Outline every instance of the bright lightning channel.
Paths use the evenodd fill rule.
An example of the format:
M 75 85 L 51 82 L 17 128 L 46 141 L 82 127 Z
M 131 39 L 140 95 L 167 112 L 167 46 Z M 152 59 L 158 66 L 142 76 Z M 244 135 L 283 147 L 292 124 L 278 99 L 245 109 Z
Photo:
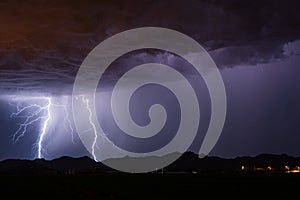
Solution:
M 97 120 L 95 116 L 93 116 L 93 112 L 92 107 L 93 105 L 90 100 L 86 95 L 79 95 L 74 97 L 76 98 L 74 99 L 81 101 L 82 103 L 82 108 L 84 108 L 84 112 L 83 110 L 80 111 L 85 113 L 87 112 L 88 117 L 87 117 L 89 125 L 88 127 L 84 127 L 87 128 L 82 132 L 84 133 L 88 132 L 90 134 L 87 134 L 93 138 L 91 144 L 90 142 L 90 147 L 89 151 L 94 160 L 97 162 L 100 161 L 97 159 L 96 152 L 96 148 L 99 149 L 100 149 L 97 142 L 101 139 L 101 143 L 104 144 L 106 143 L 104 142 L 111 142 L 111 144 L 117 148 L 119 148 L 113 144 L 101 130 L 101 128 L 99 132 L 98 130 L 95 121 Z
M 52 103 L 51 102 L 51 98 L 47 98 L 48 102 L 48 103 L 45 108 L 46 108 L 47 114 L 47 116 L 42 128 L 42 130 L 38 140 L 38 158 L 42 158 L 42 145 L 44 137 L 45 136 L 48 125 L 49 120 L 50 122 L 51 116 L 51 112 L 50 107 Z
M 63 108 L 64 112 L 64 117 L 65 127 L 66 127 L 68 123 L 68 127 L 71 131 L 72 143 L 74 143 L 74 131 L 72 127 L 71 121 L 68 113 L 67 106 L 62 104 L 55 104 L 50 97 L 41 97 L 36 99 L 46 101 L 45 105 L 37 104 L 32 104 L 21 108 L 17 105 L 13 105 L 17 108 L 17 112 L 12 113 L 11 116 L 13 118 L 25 118 L 24 122 L 20 124 L 19 125 L 18 123 L 19 127 L 17 130 L 13 135 L 13 140 L 15 143 L 17 142 L 26 134 L 28 126 L 32 125 L 33 123 L 37 123 L 38 121 L 42 121 L 42 126 L 41 130 L 39 134 L 38 140 L 36 144 L 37 146 L 37 157 L 39 158 L 43 158 L 43 152 L 45 152 L 45 149 L 43 147 L 43 143 L 49 127 L 49 124 L 53 117 L 51 114 L 52 113 L 51 109 L 54 107 L 59 107 Z M 30 112 L 33 108 L 34 112 Z M 28 113 L 30 114 L 25 114 Z
M 97 161 L 98 161 L 96 156 L 95 153 L 95 149 L 97 145 L 97 131 L 95 123 L 93 122 L 92 115 L 92 111 L 90 105 L 89 99 L 82 95 L 81 98 L 82 98 L 82 102 L 84 103 L 87 110 L 89 114 L 89 121 L 92 127 L 92 128 L 94 135 L 94 139 L 92 143 L 92 147 L 91 145 L 92 150 L 91 154 L 92 154 L 94 160 Z

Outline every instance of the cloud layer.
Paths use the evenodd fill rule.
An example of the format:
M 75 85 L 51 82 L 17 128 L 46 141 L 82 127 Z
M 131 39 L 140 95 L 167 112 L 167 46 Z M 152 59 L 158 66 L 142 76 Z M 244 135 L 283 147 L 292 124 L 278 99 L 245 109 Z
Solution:
M 30 0 L 21 2 L 5 0 L 1 2 L 0 28 L 0 90 L 5 91 L 20 91 L 33 90 L 48 93 L 70 93 L 76 73 L 81 63 L 90 50 L 102 41 L 112 35 L 131 28 L 150 26 L 166 27 L 180 31 L 194 38 L 209 51 L 219 68 L 232 67 L 239 65 L 254 65 L 284 58 L 291 55 L 285 49 L 289 43 L 300 38 L 300 15 L 298 11 L 299 1 L 288 1 L 290 2 L 265 0 L 261 1 L 245 1 L 231 0 L 225 2 L 216 0 L 160 1 L 143 0 L 138 2 L 130 0 L 122 1 L 78 1 L 74 2 L 70 0 L 54 1 L 47 0 L 43 1 Z M 158 63 L 163 56 L 164 60 L 166 55 L 157 55 Z M 298 48 L 298 42 L 293 48 Z

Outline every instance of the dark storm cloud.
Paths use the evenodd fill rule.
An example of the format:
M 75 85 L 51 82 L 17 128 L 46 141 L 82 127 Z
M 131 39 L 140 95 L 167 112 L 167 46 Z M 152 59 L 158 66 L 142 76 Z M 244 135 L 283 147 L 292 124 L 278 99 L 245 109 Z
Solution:
M 233 67 L 237 65 L 255 65 L 261 63 L 266 63 L 274 59 L 282 59 L 290 55 L 284 53 L 283 45 L 300 38 L 300 15 L 298 11 L 299 5 L 298 1 L 273 1 L 269 0 L 259 1 L 245 1 L 231 0 L 227 1 L 209 0 L 198 1 L 194 0 L 182 1 L 153 1 L 149 0 L 137 1 L 128 0 L 124 1 L 73 1 L 69 0 L 57 1 L 12 1 L 7 0 L 0 3 L 1 12 L 0 17 L 0 90 L 34 90 L 59 93 L 70 92 L 73 81 L 79 66 L 89 51 L 106 38 L 121 31 L 136 27 L 155 26 L 170 28 L 180 31 L 194 38 L 208 50 L 219 67 Z M 157 55 L 157 61 L 163 58 L 169 55 Z
M 284 53 L 285 39 L 264 39 L 266 40 L 252 41 L 247 44 L 241 45 L 236 45 L 228 46 L 216 49 L 209 52 L 212 57 L 215 61 L 219 68 L 227 67 L 231 67 L 245 65 L 243 66 L 262 64 L 268 63 L 271 61 L 273 61 L 285 59 L 290 56 Z

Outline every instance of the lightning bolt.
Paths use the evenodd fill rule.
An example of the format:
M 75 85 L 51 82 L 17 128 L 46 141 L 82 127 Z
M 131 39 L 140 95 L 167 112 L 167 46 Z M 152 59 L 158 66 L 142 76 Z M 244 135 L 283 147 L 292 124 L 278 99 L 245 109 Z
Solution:
M 48 103 L 45 107 L 45 108 L 47 111 L 46 119 L 43 125 L 41 133 L 38 140 L 38 158 L 42 158 L 42 145 L 44 137 L 45 136 L 48 125 L 48 123 L 51 118 L 51 112 L 50 108 L 51 104 L 51 100 L 52 99 L 48 98 L 47 97 Z
M 87 110 L 89 114 L 89 121 L 91 125 L 91 128 L 92 131 L 93 129 L 94 139 L 92 143 L 92 147 L 91 145 L 92 150 L 91 154 L 92 154 L 94 160 L 97 161 L 98 161 L 96 156 L 95 153 L 95 148 L 97 145 L 97 138 L 98 136 L 96 126 L 94 122 L 93 123 L 92 115 L 92 111 L 90 106 L 90 102 L 88 98 L 87 98 L 83 95 L 79 96 L 81 97 L 83 103 L 84 103 Z M 86 131 L 89 131 L 90 129 L 88 130 Z
M 43 143 L 48 130 L 50 121 L 53 119 L 53 116 L 51 115 L 53 107 L 61 107 L 64 112 L 64 120 L 65 128 L 70 130 L 72 139 L 72 143 L 74 144 L 74 131 L 69 117 L 69 113 L 66 105 L 58 104 L 54 103 L 50 97 L 41 97 L 36 99 L 45 101 L 45 105 L 37 104 L 32 104 L 21 108 L 17 105 L 14 105 L 18 111 L 11 114 L 11 118 L 23 119 L 23 122 L 19 124 L 19 128 L 15 131 L 12 137 L 14 142 L 17 143 L 21 138 L 25 136 L 26 133 L 29 126 L 40 121 L 42 122 L 41 128 L 38 139 L 36 143 L 37 149 L 37 157 L 42 158 L 45 151 L 43 147 Z
M 100 138 L 102 144 L 105 144 L 105 142 L 111 142 L 111 143 L 115 148 L 119 148 L 116 146 L 110 141 L 109 140 L 105 134 L 105 133 L 98 129 L 97 128 L 95 121 L 97 121 L 97 120 L 96 116 L 93 116 L 93 112 L 92 108 L 93 105 L 89 98 L 85 95 L 81 95 L 83 94 L 75 96 L 75 98 L 76 100 L 81 102 L 83 103 L 80 103 L 81 107 L 81 108 L 85 109 L 80 111 L 88 115 L 88 127 L 83 127 L 86 129 L 82 130 L 82 133 L 87 133 L 88 131 L 88 135 L 91 136 L 92 140 L 92 142 L 88 141 L 90 146 L 90 148 L 88 149 L 93 159 L 97 162 L 99 162 L 96 155 L 96 150 L 98 150 L 100 149 L 97 142 Z

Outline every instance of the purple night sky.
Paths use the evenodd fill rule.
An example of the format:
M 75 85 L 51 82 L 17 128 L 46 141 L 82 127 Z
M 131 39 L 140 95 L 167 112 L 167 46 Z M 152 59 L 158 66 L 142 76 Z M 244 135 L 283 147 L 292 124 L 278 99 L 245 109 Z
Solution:
M 54 105 L 52 119 L 48 124 L 47 135 L 43 145 L 43 158 L 52 159 L 65 155 L 77 157 L 89 154 L 79 139 L 72 121 L 71 102 L 72 89 L 77 71 L 84 58 L 97 45 L 110 36 L 129 29 L 148 26 L 170 28 L 181 32 L 195 39 L 206 49 L 217 65 L 223 78 L 227 95 L 227 117 L 221 137 L 210 154 L 223 157 L 252 156 L 262 153 L 284 154 L 300 156 L 299 142 L 300 138 L 300 14 L 298 1 L 244 0 L 246 1 L 232 0 L 227 1 L 211 0 L 159 1 L 147 0 L 135 1 L 131 0 L 119 1 L 111 1 L 81 0 L 74 2 L 70 0 L 55 1 L 45 0 L 41 1 L 35 0 L 2 0 L 0 4 L 0 129 L 0 160 L 11 158 L 33 159 L 37 157 L 37 140 L 45 119 L 37 119 L 45 114 L 45 109 L 32 118 L 38 121 L 28 126 L 24 136 L 17 139 L 21 132 L 13 136 L 27 117 L 36 111 L 36 107 L 14 115 L 17 111 L 26 106 L 37 104 L 41 107 L 45 107 L 49 97 Z M 115 68 L 109 71 L 105 79 L 106 88 L 119 77 L 122 69 L 134 64 L 152 61 L 178 66 L 188 76 L 193 79 L 185 63 L 177 56 L 167 52 L 144 50 L 125 55 L 114 63 Z M 200 80 L 198 97 L 203 99 L 200 128 L 199 133 L 189 150 L 198 152 L 203 138 L 201 132 L 206 129 L 210 113 L 206 87 Z M 139 100 L 147 94 L 140 93 L 132 102 L 133 116 L 139 124 L 147 124 L 147 118 L 139 117 L 139 110 L 147 103 L 139 104 Z M 175 101 L 168 108 L 174 111 Z M 108 121 L 107 128 L 112 125 Z

